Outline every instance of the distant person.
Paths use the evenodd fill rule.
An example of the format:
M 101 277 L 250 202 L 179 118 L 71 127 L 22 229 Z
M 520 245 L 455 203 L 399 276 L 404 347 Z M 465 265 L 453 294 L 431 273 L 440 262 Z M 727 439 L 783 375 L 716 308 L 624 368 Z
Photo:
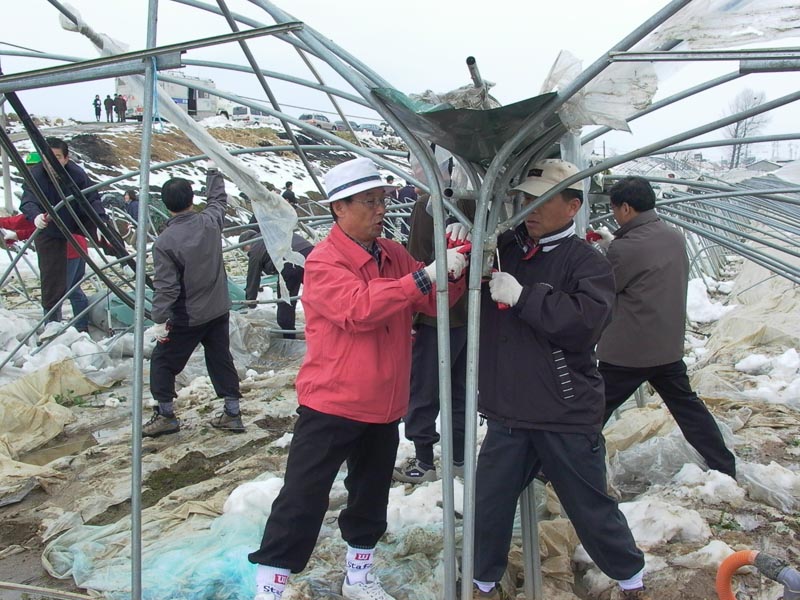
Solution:
M 605 423 L 609 420 L 614 411 L 627 400 L 642 383 L 649 382 L 662 398 L 687 440 L 703 458 L 709 467 L 732 477 L 736 476 L 735 457 L 726 445 L 716 421 L 691 387 L 683 357 L 689 265 L 683 234 L 660 219 L 655 209 L 655 194 L 648 181 L 640 177 L 626 177 L 615 184 L 610 191 L 611 210 L 620 226 L 608 248 L 607 257 L 612 264 L 616 285 L 616 296 L 611 323 L 600 338 L 597 350 L 599 369 L 605 383 Z
M 106 114 L 106 122 L 114 122 L 113 114 L 115 106 L 114 100 L 108 94 L 103 102 Z
M 132 188 L 127 188 L 124 193 L 123 198 L 125 205 L 125 210 L 134 221 L 138 221 L 139 201 L 136 190 Z
M 293 191 L 293 183 L 290 181 L 286 181 L 285 188 L 281 196 L 288 202 L 293 205 L 297 205 L 297 199 L 295 194 Z
M 123 95 L 119 94 L 120 95 L 116 95 L 114 103 L 117 115 L 117 122 L 126 122 L 126 117 L 127 103 Z
M 416 201 L 418 197 L 418 192 L 414 185 L 409 182 L 406 182 L 405 186 L 401 188 L 398 192 L 398 200 L 403 203 Z
M 36 248 L 41 281 L 41 304 L 45 314 L 60 304 L 64 297 L 67 287 L 67 242 L 64 234 L 52 220 L 48 213 L 27 185 L 23 184 L 23 193 L 20 205 L 20 210 L 32 224 L 42 231 L 36 237 Z M 54 207 L 61 202 L 61 195 L 70 196 L 73 192 L 66 181 L 58 181 L 58 177 L 46 163 L 32 164 L 30 172 L 43 192 L 50 205 Z M 82 190 L 91 187 L 93 183 L 82 168 L 69 159 L 68 143 L 58 138 L 50 137 L 45 140 L 53 154 L 77 187 Z M 96 227 L 86 211 L 93 210 L 103 221 L 109 221 L 97 191 L 82 192 L 91 207 L 83 207 L 76 202 L 72 202 L 72 208 L 84 225 L 94 231 Z M 67 206 L 63 206 L 57 213 L 69 232 L 81 234 L 81 230 Z M 59 307 L 47 320 L 51 321 L 61 321 L 61 312 Z M 55 180 L 61 191 L 54 185 Z M 39 160 L 38 153 L 34 159 Z
M 255 300 L 257 299 L 262 273 L 269 275 L 278 274 L 263 240 L 259 239 L 242 247 L 248 254 L 248 266 L 245 297 L 250 307 L 256 306 Z M 287 332 L 282 334 L 285 339 L 295 339 L 296 306 L 297 300 L 277 302 L 277 322 L 280 329 Z M 304 267 L 286 262 L 281 272 L 290 297 L 296 297 L 304 278 Z M 295 233 L 292 237 L 292 250 L 308 257 L 314 246 L 306 239 Z M 245 242 L 259 236 L 255 231 L 247 230 L 239 236 L 239 243 Z M 281 288 L 278 284 L 278 298 L 282 297 Z
M 398 190 L 394 182 L 395 179 L 393 175 L 388 175 L 386 179 L 387 184 L 394 187 L 388 194 L 386 198 L 390 198 L 394 200 L 398 200 Z
M 223 175 L 215 168 L 209 168 L 206 179 L 207 205 L 202 212 L 194 212 L 192 183 L 185 179 L 172 177 L 162 188 L 162 201 L 172 216 L 153 245 L 154 287 L 151 314 L 155 325 L 147 331 L 158 341 L 151 357 L 150 390 L 159 407 L 143 428 L 142 436 L 152 437 L 179 432 L 180 424 L 174 412 L 175 378 L 182 371 L 198 344 L 203 345 L 207 370 L 217 396 L 224 398 L 224 410 L 209 422 L 213 427 L 230 432 L 244 432 L 240 410 L 240 390 L 238 376 L 230 350 L 229 333 L 229 319 L 230 301 L 222 250 L 222 232 L 227 204 Z
M 398 190 L 397 195 L 398 202 L 402 204 L 412 203 L 417 201 L 418 195 L 423 192 L 407 181 L 406 185 Z M 406 238 L 408 238 L 410 231 L 411 216 L 407 217 L 398 218 L 401 235 Z
M 103 105 L 99 95 L 96 95 L 92 103 L 94 108 L 96 120 L 98 122 L 100 121 L 102 110 Z

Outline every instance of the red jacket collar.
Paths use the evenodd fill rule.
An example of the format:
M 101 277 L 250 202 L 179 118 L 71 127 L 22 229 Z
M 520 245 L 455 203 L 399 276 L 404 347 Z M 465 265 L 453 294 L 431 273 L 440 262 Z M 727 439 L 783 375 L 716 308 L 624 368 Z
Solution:
M 375 263 L 374 257 L 366 250 L 345 233 L 338 224 L 335 223 L 330 233 L 329 238 L 334 247 L 360 268 L 362 268 L 371 262 Z M 377 238 L 376 243 L 382 248 L 381 259 L 382 262 L 391 262 L 390 253 L 386 251 L 391 242 L 383 238 Z

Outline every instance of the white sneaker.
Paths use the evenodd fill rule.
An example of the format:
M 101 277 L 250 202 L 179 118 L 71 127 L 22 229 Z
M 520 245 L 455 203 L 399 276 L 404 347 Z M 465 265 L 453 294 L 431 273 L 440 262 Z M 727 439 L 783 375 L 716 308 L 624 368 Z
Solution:
M 369 572 L 366 577 L 366 581 L 362 583 L 349 584 L 346 576 L 342 585 L 342 595 L 345 599 L 352 600 L 396 600 L 384 591 L 377 576 Z

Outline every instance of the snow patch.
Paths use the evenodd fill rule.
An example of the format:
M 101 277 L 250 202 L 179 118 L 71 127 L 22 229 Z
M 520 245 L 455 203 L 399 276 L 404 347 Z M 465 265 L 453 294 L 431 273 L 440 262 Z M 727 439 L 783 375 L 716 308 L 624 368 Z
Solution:
M 690 320 L 695 322 L 706 323 L 715 321 L 734 308 L 734 306 L 726 306 L 718 302 L 714 302 L 709 299 L 706 285 L 702 278 L 696 278 L 689 281 L 687 295 L 687 313 Z

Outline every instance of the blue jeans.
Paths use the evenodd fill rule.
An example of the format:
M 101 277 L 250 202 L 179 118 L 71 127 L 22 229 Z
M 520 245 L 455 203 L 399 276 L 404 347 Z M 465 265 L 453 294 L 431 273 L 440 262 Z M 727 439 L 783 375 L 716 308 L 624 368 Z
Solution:
M 85 261 L 81 258 L 67 259 L 67 290 L 82 280 L 85 273 Z M 77 287 L 68 297 L 72 307 L 73 315 L 78 315 L 87 308 L 89 303 L 87 297 L 80 287 Z M 78 331 L 88 331 L 89 318 L 88 313 L 75 322 L 75 326 Z

